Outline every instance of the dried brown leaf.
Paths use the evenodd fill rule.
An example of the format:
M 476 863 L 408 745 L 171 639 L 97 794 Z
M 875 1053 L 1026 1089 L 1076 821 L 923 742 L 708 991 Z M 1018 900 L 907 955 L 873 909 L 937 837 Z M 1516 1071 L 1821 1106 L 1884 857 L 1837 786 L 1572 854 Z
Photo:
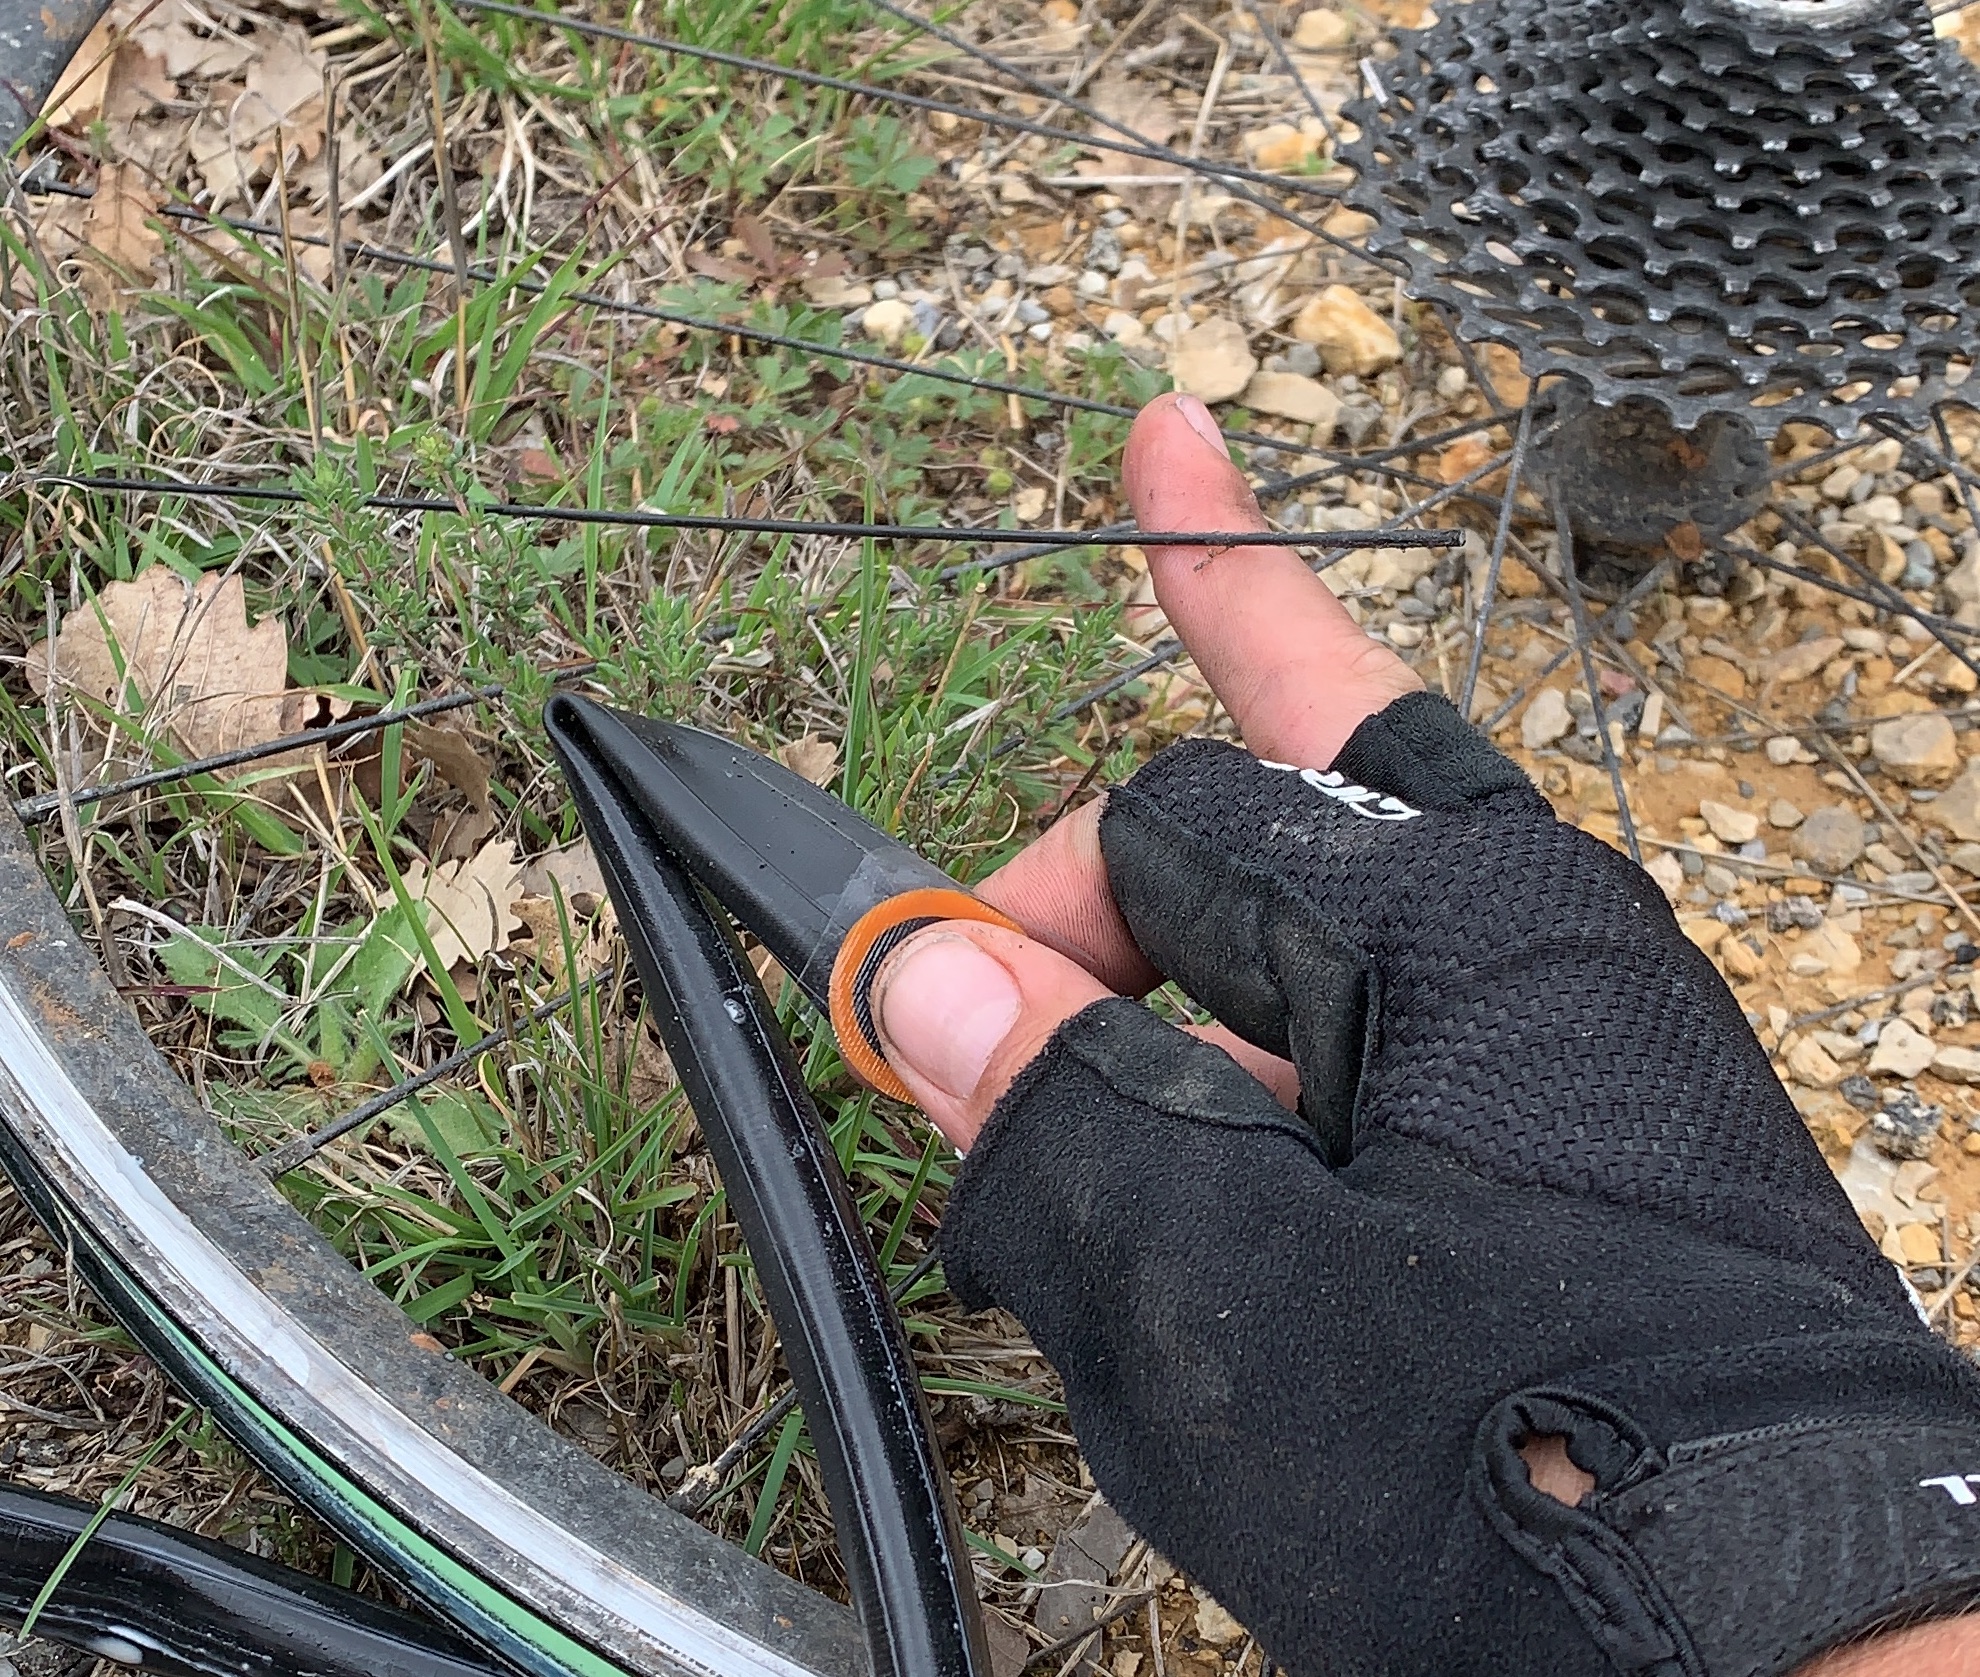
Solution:
M 1093 87 L 1090 100 L 1095 111 L 1111 122 L 1129 128 L 1142 142 L 1156 146 L 1164 145 L 1177 131 L 1182 121 L 1175 107 L 1162 93 L 1145 82 L 1123 74 L 1103 76 Z M 1173 173 L 1174 165 L 1162 164 L 1156 172 Z
M 778 273 L 785 263 L 765 222 L 746 211 L 736 216 L 732 225 L 732 235 L 741 242 L 756 265 L 766 276 Z
M 602 869 L 588 840 L 580 839 L 576 843 L 544 854 L 528 863 L 523 872 L 523 885 L 529 893 L 546 898 L 553 896 L 553 885 L 580 912 L 588 912 L 591 907 L 607 898 L 607 885 Z
M 136 167 L 122 163 L 107 163 L 99 170 L 96 187 L 83 220 L 86 264 L 83 269 L 84 290 L 98 311 L 114 307 L 125 293 L 149 290 L 153 284 L 152 261 L 162 250 L 162 237 L 150 223 L 160 207 L 157 196 L 145 186 Z
M 80 134 L 101 116 L 108 94 L 115 58 L 115 25 L 111 16 L 100 17 L 68 62 L 42 109 L 48 126 Z
M 486 807 L 446 812 L 436 819 L 427 845 L 436 860 L 443 862 L 465 859 L 479 850 L 498 825 L 496 814 Z
M 814 734 L 807 734 L 800 739 L 788 742 L 778 748 L 776 755 L 784 766 L 816 785 L 826 786 L 838 772 L 839 758 L 837 745 Z
M 470 858 L 429 869 L 422 859 L 406 871 L 405 883 L 409 896 L 424 904 L 427 928 L 443 965 L 450 969 L 508 947 L 510 933 L 524 923 L 510 905 L 522 896 L 520 864 L 515 859 L 513 841 L 492 840 Z
M 64 690 L 88 701 L 92 725 L 105 733 L 101 709 L 136 718 L 187 755 L 202 755 L 266 742 L 298 728 L 308 696 L 286 690 L 288 650 L 283 624 L 273 615 L 250 627 L 240 575 L 206 576 L 193 586 L 164 566 L 154 566 L 131 581 L 109 583 L 90 605 L 71 611 L 60 626 L 53 648 L 53 677 Z M 44 640 L 26 654 L 26 676 L 37 694 L 46 696 L 50 686 L 50 647 Z
M 568 924 L 578 979 L 588 978 L 610 965 L 616 950 L 618 923 L 609 903 L 599 899 L 602 907 L 587 921 L 576 899 L 566 898 L 561 919 L 555 898 L 532 894 L 519 898 L 510 906 L 528 930 L 528 937 L 512 943 L 512 953 L 528 952 L 555 983 L 572 976 L 566 962 L 565 929 Z
M 245 79 L 248 104 L 263 107 L 259 117 L 270 126 L 295 124 L 310 105 L 321 101 L 327 59 L 312 49 L 304 32 L 292 26 L 282 29 L 250 65 Z M 243 122 L 256 121 L 256 115 L 244 111 Z
M 185 0 L 163 0 L 131 28 L 131 38 L 162 61 L 168 74 L 176 80 L 194 76 L 213 78 L 239 75 L 256 56 L 252 39 L 217 29 Z
M 485 809 L 489 803 L 490 767 L 475 745 L 464 735 L 453 729 L 441 726 L 412 723 L 407 725 L 405 739 L 415 756 L 431 764 L 448 783 L 463 794 L 475 809 Z

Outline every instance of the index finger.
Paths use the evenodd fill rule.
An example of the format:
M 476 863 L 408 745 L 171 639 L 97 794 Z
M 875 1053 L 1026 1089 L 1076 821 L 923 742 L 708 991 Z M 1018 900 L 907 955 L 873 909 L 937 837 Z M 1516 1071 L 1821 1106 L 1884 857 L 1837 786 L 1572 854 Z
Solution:
M 1148 551 L 1158 601 L 1256 755 L 1325 769 L 1359 723 L 1422 684 L 1402 659 L 1363 633 L 1325 584 L 1288 548 L 1249 548 L 1213 555 L 1203 548 L 1173 547 Z M 1122 993 L 1141 994 L 1160 979 L 1134 945 L 1112 902 L 1098 841 L 1097 806 L 1089 806 L 1059 823 L 980 885 L 978 892 L 1046 943 Z M 1145 529 L 1211 530 L 1265 529 L 1265 520 L 1205 406 L 1195 396 L 1169 395 L 1154 400 L 1138 416 L 1127 445 L 1123 472 L 1137 522 Z
M 1405 661 L 1361 630 L 1322 579 L 1288 548 L 1244 548 L 1220 554 L 1200 548 L 1152 548 L 1148 557 L 1158 599 L 1175 632 L 1237 724 L 1247 747 L 1261 757 L 1324 770 L 1360 722 L 1423 685 Z M 1122 472 L 1137 522 L 1145 530 L 1265 530 L 1268 526 L 1203 402 L 1192 396 L 1173 393 L 1151 402 L 1137 418 L 1126 447 Z

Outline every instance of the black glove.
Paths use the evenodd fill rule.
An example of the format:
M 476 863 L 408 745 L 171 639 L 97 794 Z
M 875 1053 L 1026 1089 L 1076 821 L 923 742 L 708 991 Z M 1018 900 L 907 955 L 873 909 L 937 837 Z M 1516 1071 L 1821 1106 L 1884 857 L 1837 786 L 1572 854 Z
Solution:
M 1959 1611 L 1979 1597 L 1980 1375 L 1924 1326 L 1908 1289 L 1865 1236 L 1724 985 L 1640 868 L 1555 818 L 1533 786 L 1438 699 L 1417 694 L 1361 725 L 1328 775 L 1269 766 L 1226 744 L 1190 740 L 1163 753 L 1110 798 L 1100 831 L 1113 893 L 1146 956 L 1237 1032 L 1297 1064 L 1304 1110 L 1290 1116 L 1229 1058 L 1125 1000 L 1096 1003 L 1066 1024 L 1000 1103 L 963 1166 L 943 1231 L 948 1277 L 965 1302 L 1014 1310 L 1064 1378 L 1073 1421 L 1098 1482 L 1126 1518 L 1245 1622 L 1291 1675 L 1767 1677 L 1871 1628 Z M 1519 1449 L 1556 1434 L 1596 1487 L 1573 1509 L 1533 1488 Z

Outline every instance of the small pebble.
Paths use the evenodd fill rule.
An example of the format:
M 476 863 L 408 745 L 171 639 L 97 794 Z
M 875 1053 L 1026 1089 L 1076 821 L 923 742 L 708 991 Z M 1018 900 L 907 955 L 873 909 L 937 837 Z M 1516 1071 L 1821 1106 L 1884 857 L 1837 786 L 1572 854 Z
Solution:
M 1302 342 L 1295 342 L 1284 352 L 1285 371 L 1304 377 L 1318 377 L 1322 364 L 1318 349 L 1313 345 Z
M 1943 1119 L 1943 1109 L 1923 1100 L 1912 1091 L 1902 1090 L 1889 1097 L 1886 1104 L 1872 1115 L 1870 1131 L 1874 1145 L 1888 1156 L 1897 1159 L 1922 1159 L 1928 1157 Z
M 1879 1105 L 1879 1092 L 1875 1084 L 1866 1076 L 1859 1073 L 1845 1078 L 1838 1087 L 1838 1092 L 1852 1107 L 1865 1112 L 1875 1112 Z
M 1852 866 L 1862 854 L 1867 838 L 1864 821 L 1852 811 L 1842 806 L 1828 806 L 1813 812 L 1795 829 L 1791 847 L 1793 854 L 1824 874 L 1837 874 Z
M 901 287 L 896 280 L 881 278 L 872 282 L 871 289 L 875 298 L 881 300 L 897 299 L 901 293 Z
M 1468 387 L 1468 374 L 1462 366 L 1453 365 L 1441 369 L 1436 379 L 1435 388 L 1439 397 L 1448 400 L 1454 400 L 1462 395 Z
M 1820 494 L 1826 500 L 1836 503 L 1844 502 L 1862 475 L 1856 467 L 1845 463 L 1836 467 L 1820 484 Z

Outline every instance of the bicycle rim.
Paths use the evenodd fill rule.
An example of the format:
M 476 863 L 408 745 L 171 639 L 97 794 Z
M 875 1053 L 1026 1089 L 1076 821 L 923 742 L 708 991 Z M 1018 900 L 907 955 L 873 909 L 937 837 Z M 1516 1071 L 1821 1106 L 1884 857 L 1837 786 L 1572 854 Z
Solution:
M 547 1677 L 606 1677 L 615 1672 L 777 1677 L 859 1672 L 866 1662 L 852 1613 L 754 1560 L 627 1483 L 450 1358 L 345 1262 L 224 1137 L 157 1053 L 69 924 L 17 822 L 0 823 L 0 1163 L 128 1332 L 287 1489 L 368 1558 L 520 1669 Z

